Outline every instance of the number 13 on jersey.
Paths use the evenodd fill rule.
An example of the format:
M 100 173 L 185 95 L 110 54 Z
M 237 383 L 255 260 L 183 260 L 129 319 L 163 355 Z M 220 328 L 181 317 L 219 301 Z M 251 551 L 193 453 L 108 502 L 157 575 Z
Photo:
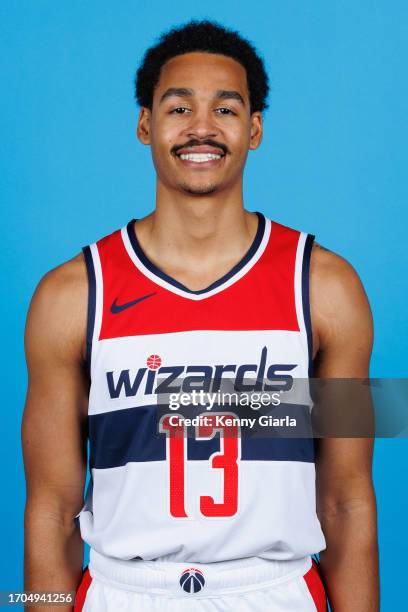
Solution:
M 220 451 L 212 454 L 208 460 L 212 470 L 223 470 L 223 499 L 217 502 L 211 495 L 200 495 L 199 504 L 201 515 L 205 517 L 233 517 L 238 511 L 239 477 L 239 462 L 241 454 L 241 444 L 240 429 L 238 424 L 229 424 L 235 420 L 230 420 L 228 424 L 223 424 L 218 417 L 222 415 L 237 417 L 233 413 L 218 413 L 206 414 L 195 430 L 195 437 L 196 441 L 213 439 L 218 433 L 220 442 Z M 184 416 L 172 414 L 165 414 L 160 420 L 159 431 L 167 434 L 167 456 L 169 468 L 169 508 L 171 516 L 175 518 L 189 518 L 185 508 L 186 490 L 187 450 L 187 427 L 184 422 Z

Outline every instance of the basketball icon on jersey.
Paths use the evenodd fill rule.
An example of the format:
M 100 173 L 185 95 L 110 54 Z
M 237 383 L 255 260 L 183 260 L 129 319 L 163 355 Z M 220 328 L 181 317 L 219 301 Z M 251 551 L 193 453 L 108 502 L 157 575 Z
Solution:
M 161 367 L 162 361 L 162 360 L 160 356 L 155 354 L 151 354 L 147 359 L 146 362 L 147 367 L 151 370 L 156 370 Z
M 204 574 L 197 568 L 189 568 L 184 570 L 180 578 L 180 585 L 183 590 L 188 593 L 196 593 L 202 590 L 205 584 Z

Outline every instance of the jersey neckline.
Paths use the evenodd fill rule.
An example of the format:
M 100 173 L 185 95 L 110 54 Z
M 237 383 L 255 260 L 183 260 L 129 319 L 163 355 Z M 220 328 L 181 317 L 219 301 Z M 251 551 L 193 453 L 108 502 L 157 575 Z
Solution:
M 225 274 L 205 288 L 198 290 L 192 290 L 183 284 L 164 272 L 153 263 L 147 256 L 143 250 L 137 238 L 134 228 L 134 224 L 138 219 L 132 219 L 122 231 L 122 232 L 128 252 L 135 265 L 153 281 L 169 289 L 174 289 L 176 293 L 195 299 L 200 299 L 216 293 L 230 285 L 244 275 L 256 262 L 263 252 L 266 245 L 270 230 L 270 222 L 262 213 L 254 211 L 258 218 L 258 225 L 256 233 L 251 245 L 247 251 L 239 261 Z M 126 245 L 126 237 L 129 241 Z

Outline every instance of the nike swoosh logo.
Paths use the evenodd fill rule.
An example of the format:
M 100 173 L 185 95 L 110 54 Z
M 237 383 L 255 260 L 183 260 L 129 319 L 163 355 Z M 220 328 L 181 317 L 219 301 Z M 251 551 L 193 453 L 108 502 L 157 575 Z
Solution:
M 122 304 L 117 304 L 117 297 L 112 304 L 110 309 L 112 314 L 117 314 L 141 302 L 146 299 L 150 298 L 156 294 L 156 292 L 149 294 L 141 297 L 132 301 Z

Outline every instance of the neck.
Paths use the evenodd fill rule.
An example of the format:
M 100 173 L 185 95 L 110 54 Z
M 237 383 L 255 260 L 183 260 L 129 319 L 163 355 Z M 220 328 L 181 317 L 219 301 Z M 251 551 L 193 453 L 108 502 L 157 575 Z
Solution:
M 231 189 L 205 195 L 195 195 L 181 192 L 177 190 L 169 189 L 158 180 L 156 195 L 156 209 L 153 214 L 151 230 L 156 238 L 165 234 L 168 240 L 170 235 L 179 245 L 194 243 L 194 250 L 201 249 L 206 243 L 209 248 L 213 248 L 216 241 L 224 238 L 226 232 L 238 237 L 241 232 L 246 230 L 246 218 L 247 214 L 244 209 L 242 186 L 242 180 Z
M 160 267 L 175 275 L 190 272 L 196 279 L 198 286 L 200 281 L 199 277 L 205 270 L 210 275 L 219 276 L 218 270 L 227 270 L 240 259 L 248 249 L 254 238 L 258 224 L 257 215 L 247 212 L 243 207 L 242 184 L 240 183 L 233 191 L 199 196 L 172 191 L 159 184 L 157 190 L 156 208 L 154 212 L 136 224 L 137 237 L 146 255 Z

